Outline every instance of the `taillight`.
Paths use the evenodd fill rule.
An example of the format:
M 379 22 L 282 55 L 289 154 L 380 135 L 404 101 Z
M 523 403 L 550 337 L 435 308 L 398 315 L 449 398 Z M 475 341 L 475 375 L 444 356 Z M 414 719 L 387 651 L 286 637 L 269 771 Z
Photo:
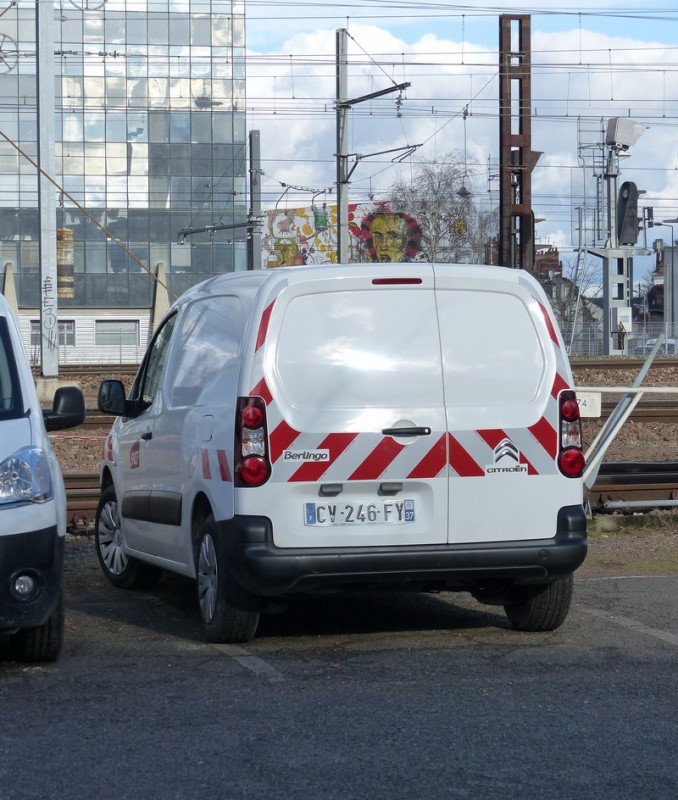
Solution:
M 266 482 L 270 475 L 271 469 L 268 451 L 266 423 L 266 408 L 263 399 L 259 397 L 240 397 L 238 401 L 235 430 L 235 486 L 259 486 Z
M 268 462 L 263 457 L 257 456 L 251 456 L 242 460 L 239 466 L 238 473 L 243 483 L 250 486 L 259 486 L 267 480 L 269 473 L 269 469 Z
M 580 415 L 575 393 L 570 390 L 561 392 L 559 399 L 559 444 L 558 465 L 560 470 L 565 476 L 574 478 L 579 477 L 584 473 L 585 461 L 582 446 L 582 436 Z

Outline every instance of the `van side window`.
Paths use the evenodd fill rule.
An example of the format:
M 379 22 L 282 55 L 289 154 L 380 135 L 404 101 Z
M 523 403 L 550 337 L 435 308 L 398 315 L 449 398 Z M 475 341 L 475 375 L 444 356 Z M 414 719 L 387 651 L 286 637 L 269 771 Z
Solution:
M 4 318 L 0 318 L 0 418 L 12 418 L 22 415 L 22 400 L 11 343 L 6 323 Z
M 232 296 L 220 296 L 197 301 L 185 309 L 177 334 L 182 345 L 173 355 L 171 367 L 172 383 L 168 400 L 172 406 L 207 405 L 223 401 L 223 386 L 229 382 L 231 376 L 237 381 L 241 340 L 245 322 L 243 306 L 239 298 Z
M 145 404 L 150 405 L 154 399 L 163 369 L 166 361 L 170 343 L 176 320 L 176 314 L 167 320 L 163 326 L 157 331 L 149 347 L 145 360 L 144 368 L 141 377 L 140 390 L 138 394 Z

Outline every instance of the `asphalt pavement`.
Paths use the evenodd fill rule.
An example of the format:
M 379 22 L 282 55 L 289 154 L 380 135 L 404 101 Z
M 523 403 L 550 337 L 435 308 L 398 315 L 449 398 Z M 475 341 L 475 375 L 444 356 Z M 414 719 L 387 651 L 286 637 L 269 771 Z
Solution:
M 412 595 L 296 601 L 286 613 L 264 619 L 254 640 L 249 645 L 213 645 L 202 640 L 193 583 L 167 574 L 152 592 L 116 591 L 100 574 L 91 540 L 72 541 L 67 567 L 67 626 L 64 653 L 54 665 L 26 665 L 0 660 L 0 799 L 7 800 L 58 798 L 137 799 L 240 798 L 251 800 L 386 800 L 518 798 L 671 800 L 678 796 L 678 576 L 582 578 L 576 581 L 574 606 L 561 630 L 542 635 L 513 632 L 500 608 L 481 606 L 465 595 Z

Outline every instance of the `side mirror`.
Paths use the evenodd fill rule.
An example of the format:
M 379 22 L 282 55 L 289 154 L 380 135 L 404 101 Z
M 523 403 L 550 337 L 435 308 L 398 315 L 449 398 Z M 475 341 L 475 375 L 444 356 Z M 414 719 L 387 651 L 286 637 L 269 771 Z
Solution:
M 97 404 L 100 412 L 116 416 L 124 416 L 128 414 L 127 401 L 126 401 L 124 385 L 121 381 L 109 379 L 102 382 L 99 387 Z
M 72 386 L 57 389 L 54 396 L 53 407 L 51 411 L 42 411 L 46 429 L 50 431 L 60 430 L 77 426 L 84 422 L 86 411 L 84 397 L 80 389 Z

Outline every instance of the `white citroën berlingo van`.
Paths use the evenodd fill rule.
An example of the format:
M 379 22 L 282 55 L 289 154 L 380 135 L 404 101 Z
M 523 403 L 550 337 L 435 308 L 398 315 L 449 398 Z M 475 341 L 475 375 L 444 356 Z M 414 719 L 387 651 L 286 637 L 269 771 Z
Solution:
M 572 574 L 586 557 L 587 539 L 583 500 L 581 427 L 570 367 L 546 297 L 536 281 L 523 271 L 497 267 L 404 263 L 289 268 L 224 274 L 193 287 L 177 300 L 154 335 L 127 399 L 121 382 L 105 380 L 99 389 L 99 410 L 118 416 L 106 443 L 96 524 L 96 546 L 102 569 L 114 586 L 149 587 L 164 569 L 195 578 L 204 633 L 211 642 L 246 642 L 254 635 L 260 613 L 279 608 L 290 595 L 378 590 L 467 591 L 480 601 L 503 606 L 514 628 L 531 631 L 553 630 L 565 620 L 572 596 Z
M 52 411 L 41 412 L 34 381 L 11 310 L 4 297 L 0 294 L 0 637 L 9 642 L 9 654 L 20 661 L 51 661 L 57 658 L 62 647 L 64 620 L 62 580 L 66 526 L 66 499 L 62 475 L 46 431 L 78 426 L 85 418 L 85 404 L 81 391 L 75 387 L 63 387 L 56 390 Z

